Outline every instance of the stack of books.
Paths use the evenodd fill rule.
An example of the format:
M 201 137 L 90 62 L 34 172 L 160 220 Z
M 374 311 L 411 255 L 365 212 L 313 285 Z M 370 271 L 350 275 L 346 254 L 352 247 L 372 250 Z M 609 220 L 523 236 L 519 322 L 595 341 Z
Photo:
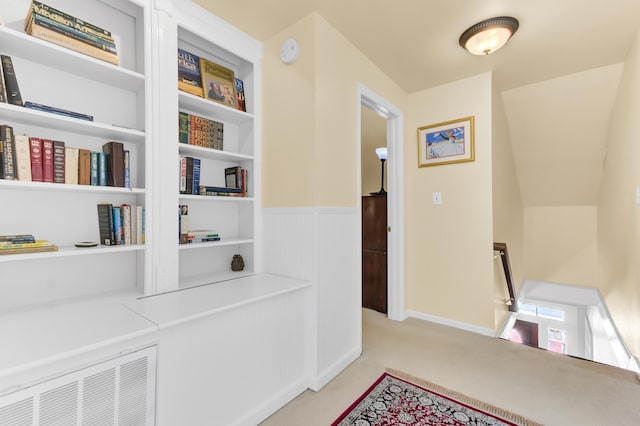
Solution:
M 207 242 L 220 241 L 220 236 L 216 231 L 212 230 L 189 230 L 187 234 L 187 239 L 189 244 Z
M 36 240 L 34 236 L 30 234 L 22 234 L 20 235 L 0 235 L 0 255 L 29 253 L 44 252 L 57 251 L 59 247 L 46 240 Z
M 42 39 L 115 65 L 119 65 L 119 61 L 115 42 L 112 34 L 108 31 L 38 1 L 33 0 L 25 20 L 25 33 Z

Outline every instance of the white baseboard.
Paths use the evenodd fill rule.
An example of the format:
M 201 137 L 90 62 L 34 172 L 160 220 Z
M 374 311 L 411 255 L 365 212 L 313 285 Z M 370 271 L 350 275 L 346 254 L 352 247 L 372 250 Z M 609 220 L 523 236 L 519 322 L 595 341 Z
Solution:
M 360 356 L 362 349 L 361 345 L 360 345 L 349 352 L 318 375 L 310 379 L 309 384 L 310 389 L 317 392 L 321 389 L 334 378 L 343 370 Z
M 289 386 L 265 401 L 261 404 L 250 411 L 237 420 L 231 425 L 235 426 L 255 426 L 264 420 L 309 388 L 309 382 L 308 378 L 303 378 L 293 383 Z
M 443 325 L 459 329 L 490 337 L 495 337 L 495 331 L 492 329 L 478 326 L 446 318 L 418 312 L 409 310 L 405 312 L 409 318 L 410 317 Z

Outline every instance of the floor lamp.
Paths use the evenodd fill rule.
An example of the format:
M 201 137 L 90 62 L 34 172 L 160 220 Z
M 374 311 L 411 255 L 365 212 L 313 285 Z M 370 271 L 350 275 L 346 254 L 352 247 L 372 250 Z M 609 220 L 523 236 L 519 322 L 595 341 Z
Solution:
M 387 158 L 387 148 L 385 147 L 379 147 L 381 148 L 376 148 L 376 153 L 381 162 L 381 187 L 380 191 L 376 192 L 370 193 L 372 195 L 385 195 L 387 194 L 385 190 L 384 189 L 384 164 Z

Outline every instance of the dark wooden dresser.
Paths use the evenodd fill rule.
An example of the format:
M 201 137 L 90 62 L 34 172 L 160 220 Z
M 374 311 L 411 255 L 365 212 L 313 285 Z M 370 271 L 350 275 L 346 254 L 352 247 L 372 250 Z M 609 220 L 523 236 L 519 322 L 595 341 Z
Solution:
M 362 306 L 387 314 L 387 196 L 362 196 Z

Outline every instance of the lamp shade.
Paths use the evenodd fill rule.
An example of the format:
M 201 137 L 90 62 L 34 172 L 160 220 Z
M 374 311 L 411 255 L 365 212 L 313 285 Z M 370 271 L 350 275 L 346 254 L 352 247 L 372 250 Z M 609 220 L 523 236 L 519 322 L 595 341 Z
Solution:
M 376 154 L 380 160 L 386 160 L 387 158 L 387 148 L 385 147 L 379 147 L 381 148 L 376 148 Z
M 474 25 L 464 31 L 459 40 L 460 45 L 474 55 L 487 55 L 496 51 L 502 47 L 512 36 L 517 30 L 519 26 L 519 21 L 512 17 L 503 16 L 488 19 Z

